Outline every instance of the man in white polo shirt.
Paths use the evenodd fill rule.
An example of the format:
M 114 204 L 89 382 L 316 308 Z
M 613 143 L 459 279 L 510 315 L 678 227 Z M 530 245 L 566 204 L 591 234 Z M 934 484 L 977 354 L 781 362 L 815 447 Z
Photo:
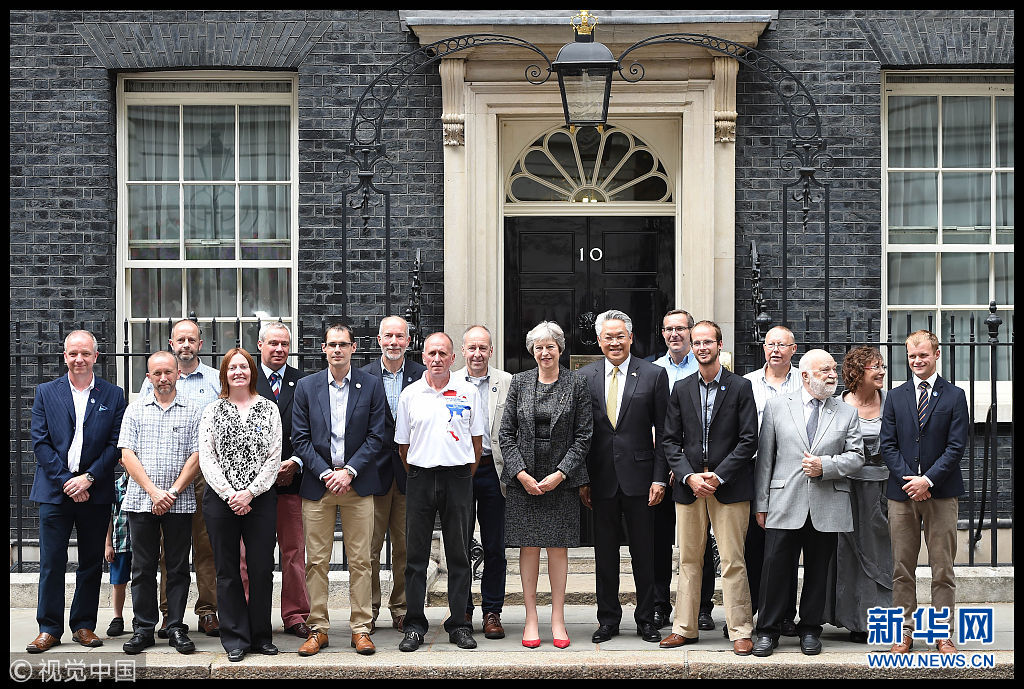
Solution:
M 481 408 L 476 387 L 465 380 L 450 376 L 450 368 L 454 361 L 454 343 L 446 333 L 438 332 L 428 337 L 424 344 L 423 361 L 427 368 L 422 378 L 405 389 L 399 399 L 396 418 L 395 441 L 408 474 L 406 497 L 407 560 L 405 573 L 407 606 L 403 639 L 399 646 L 401 651 L 415 651 L 421 644 L 429 626 L 425 615 L 426 575 L 435 516 L 439 513 L 448 571 L 448 594 L 450 614 L 444 624 L 451 643 L 465 649 L 477 647 L 465 615 L 472 579 L 467 540 L 472 516 L 473 476 L 481 456 L 485 414 Z

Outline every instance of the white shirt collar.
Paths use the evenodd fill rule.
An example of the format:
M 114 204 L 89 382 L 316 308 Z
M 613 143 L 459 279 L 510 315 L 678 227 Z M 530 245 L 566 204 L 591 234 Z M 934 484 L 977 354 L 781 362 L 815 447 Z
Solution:
M 918 388 L 922 380 L 928 384 L 929 389 L 933 389 L 935 385 L 937 379 L 939 375 L 937 369 L 936 369 L 930 377 L 926 379 L 921 379 L 914 375 L 915 382 L 914 387 Z
M 270 368 L 261 362 L 260 365 L 263 370 L 265 376 L 269 381 L 271 373 L 277 372 L 280 376 L 283 381 L 287 364 L 283 365 L 280 369 L 276 370 Z
M 351 384 L 352 372 L 352 367 L 350 366 L 346 376 L 343 378 L 342 383 L 337 384 L 338 388 L 343 388 L 350 384 Z M 326 369 L 327 381 L 329 386 L 336 384 L 336 381 L 329 367 Z
M 801 385 L 801 396 L 802 402 L 804 406 L 809 406 L 812 399 L 816 399 L 809 393 L 806 386 Z M 820 400 L 822 407 L 824 406 L 826 400 Z
M 631 353 L 622 363 L 617 365 L 619 370 L 620 374 L 625 374 L 628 370 L 629 365 L 631 358 Z M 604 359 L 605 365 L 605 377 L 611 376 L 613 369 L 617 366 L 612 364 L 606 356 Z
M 89 384 L 86 388 L 80 391 L 76 389 L 72 382 L 69 374 L 69 385 L 73 393 L 85 394 L 94 389 L 96 377 L 94 373 Z

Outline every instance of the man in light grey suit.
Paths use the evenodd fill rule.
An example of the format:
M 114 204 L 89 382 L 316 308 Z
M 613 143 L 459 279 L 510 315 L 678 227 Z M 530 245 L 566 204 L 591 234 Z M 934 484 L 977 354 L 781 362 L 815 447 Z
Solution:
M 753 652 L 754 656 L 769 656 L 777 645 L 784 615 L 795 603 L 796 566 L 803 551 L 804 576 L 797 629 L 802 653 L 813 656 L 821 651 L 820 635 L 825 603 L 828 560 L 836 547 L 837 533 L 853 531 L 849 484 L 846 478 L 864 465 L 863 444 L 857 410 L 833 398 L 838 380 L 836 362 L 825 350 L 809 350 L 800 360 L 801 390 L 769 399 L 762 415 L 755 471 L 755 508 L 758 524 L 766 530 L 765 553 L 761 581 L 760 603 Z
M 487 431 L 482 438 L 483 447 L 479 465 L 473 479 L 475 517 L 469 521 L 471 530 L 474 521 L 479 521 L 484 560 L 481 582 L 481 602 L 485 639 L 504 639 L 505 633 L 500 619 L 505 595 L 506 563 L 504 541 L 505 487 L 499 480 L 503 465 L 498 439 L 506 399 L 512 378 L 511 374 L 488 365 L 494 351 L 489 330 L 484 325 L 473 325 L 466 330 L 463 337 L 462 352 L 467 366 L 452 373 L 453 377 L 466 380 L 476 386 L 481 400 L 487 400 L 485 427 Z M 467 601 L 467 621 L 472 621 L 473 604 L 471 596 Z M 467 542 L 473 539 L 470 533 Z

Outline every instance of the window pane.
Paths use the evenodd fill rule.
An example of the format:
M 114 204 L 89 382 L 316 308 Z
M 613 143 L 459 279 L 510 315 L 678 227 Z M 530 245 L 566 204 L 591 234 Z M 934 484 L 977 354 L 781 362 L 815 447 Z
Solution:
M 943 176 L 943 241 L 949 243 L 988 243 L 990 239 L 991 208 L 990 189 L 990 173 L 962 173 L 946 172 Z
M 174 260 L 179 258 L 179 235 L 180 227 L 179 218 L 178 185 L 155 185 L 146 184 L 128 186 L 128 250 L 130 259 L 149 260 Z
M 937 173 L 927 172 L 923 173 L 889 173 L 889 242 L 894 243 L 936 243 L 938 216 Z
M 285 268 L 257 269 L 242 268 L 242 316 L 266 319 L 290 315 L 290 270 Z
M 181 273 L 180 269 L 152 268 L 136 268 L 129 270 L 130 318 L 178 318 L 182 312 L 181 298 L 182 294 Z
M 185 201 L 184 208 L 186 223 L 186 258 L 192 260 L 234 259 L 235 255 L 235 225 L 234 186 L 220 185 L 188 185 L 184 187 Z
M 290 223 L 290 187 L 283 185 L 245 185 L 239 187 L 239 212 L 240 216 L 239 229 L 241 241 L 241 258 L 246 259 L 288 260 L 291 252 Z
M 178 106 L 132 106 L 127 108 L 128 144 L 128 179 L 132 181 L 178 180 L 178 144 L 179 128 L 178 124 L 179 110 Z
M 202 318 L 236 317 L 237 271 L 233 268 L 226 269 L 188 269 L 186 273 L 189 310 L 195 311 L 196 315 Z
M 897 168 L 910 167 L 937 167 L 937 151 L 938 113 L 937 96 L 893 96 L 888 99 L 888 139 L 889 167 Z
M 1014 305 L 1014 253 L 994 253 L 995 300 L 998 306 Z
M 996 173 L 996 242 L 1000 244 L 1012 244 L 1014 236 L 1014 173 Z
M 909 334 L 921 329 L 934 330 L 935 320 L 935 314 L 934 310 L 920 311 L 892 310 L 888 312 L 889 320 L 888 324 L 889 340 L 902 345 Z M 889 362 L 889 372 L 894 386 L 899 381 L 909 379 L 910 373 L 905 350 L 901 345 L 893 348 L 893 358 Z
M 235 108 L 231 106 L 183 106 L 184 153 L 185 161 L 184 180 L 234 180 L 234 116 Z
M 1014 167 L 1014 97 L 996 97 L 996 167 Z
M 986 167 L 990 165 L 991 121 L 990 116 L 991 102 L 989 97 L 948 96 L 943 98 L 943 167 Z
M 941 285 L 943 305 L 970 304 L 981 304 L 988 303 L 989 253 L 944 253 L 941 260 L 942 274 Z
M 939 361 L 941 375 L 948 377 L 953 373 L 956 381 L 962 382 L 969 379 L 971 348 L 975 357 L 974 376 L 975 381 L 990 381 L 991 348 L 988 344 L 988 330 L 985 321 L 989 314 L 988 310 L 962 311 L 944 312 L 940 339 L 945 342 L 949 340 L 952 318 L 952 330 L 956 343 L 970 343 L 971 316 L 974 316 L 973 330 L 975 343 L 984 343 L 980 346 L 965 344 L 944 347 Z M 997 380 L 1010 380 L 1010 345 L 997 346 Z M 998 312 L 999 317 L 1004 321 L 999 330 L 1001 342 L 1009 342 L 1006 334 L 1012 330 L 1012 312 Z
M 141 353 L 137 356 L 130 357 L 131 369 L 131 378 L 129 382 L 129 392 L 134 393 L 139 391 L 145 379 L 148 355 L 161 350 L 167 350 L 169 337 L 168 319 L 155 319 L 150 321 L 148 325 L 144 322 L 131 324 L 132 351 Z
M 290 108 L 286 106 L 239 106 L 239 180 L 274 180 L 281 181 L 290 179 L 290 153 L 289 148 L 290 120 Z
M 888 255 L 888 304 L 935 304 L 936 255 L 932 253 L 909 253 L 895 252 Z
M 221 361 L 221 356 L 230 349 L 236 347 L 238 335 L 238 326 L 235 318 L 223 320 L 218 320 L 215 324 L 211 322 L 200 322 L 204 344 L 202 354 L 211 354 L 215 353 L 219 356 L 213 358 L 212 363 L 208 357 L 202 357 L 203 363 L 207 363 L 215 368 L 219 368 Z M 253 356 L 255 360 L 259 363 L 259 355 L 254 345 L 253 349 L 246 348 Z

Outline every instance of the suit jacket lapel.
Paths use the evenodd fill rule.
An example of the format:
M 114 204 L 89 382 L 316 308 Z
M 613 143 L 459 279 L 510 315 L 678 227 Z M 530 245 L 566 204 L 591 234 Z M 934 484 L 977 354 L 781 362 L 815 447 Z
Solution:
M 72 396 L 69 376 L 65 375 L 56 387 L 57 395 L 64 405 L 70 417 L 72 428 L 75 426 L 76 416 L 74 401 Z
M 722 406 L 729 389 L 731 389 L 731 382 L 728 378 L 729 372 L 723 367 L 719 381 L 711 414 L 711 421 L 713 422 L 715 417 Z
M 295 374 L 290 368 L 286 368 L 281 387 L 280 393 L 277 401 L 282 418 L 289 408 L 294 396 L 294 390 Z
M 352 375 L 348 385 L 348 395 L 346 411 L 346 420 L 351 419 L 357 404 L 359 396 L 362 394 L 362 386 L 356 375 L 355 370 L 352 370 Z
M 637 370 L 639 366 L 637 358 L 631 355 L 629 367 L 625 377 L 622 401 L 618 409 L 618 416 L 617 421 L 624 418 L 626 410 L 638 384 L 639 374 Z
M 572 393 L 572 385 L 568 384 L 566 378 L 569 374 L 569 370 L 559 367 L 559 387 L 561 388 L 557 402 L 556 408 L 550 420 L 550 427 L 554 428 L 556 422 L 562 413 L 569 408 L 569 398 Z
M 332 376 L 329 368 L 324 372 L 320 373 L 321 379 L 321 383 L 316 385 L 316 398 L 320 406 L 323 416 L 325 425 L 329 432 L 332 427 L 330 394 L 329 390 L 329 386 L 332 380 Z
M 97 401 L 97 388 L 99 384 L 99 378 L 94 376 L 94 387 L 89 392 L 83 420 L 83 429 L 93 413 L 99 405 Z
M 798 430 L 797 435 L 800 437 L 802 445 L 809 451 L 811 447 L 807 440 L 806 427 L 806 422 L 803 415 L 802 396 L 798 390 L 789 399 L 789 403 L 787 406 L 793 418 L 795 426 Z
M 926 410 L 925 417 L 921 425 L 922 427 L 926 426 L 942 394 L 945 382 L 941 377 L 938 377 L 929 394 L 928 406 Z M 916 414 L 916 407 L 917 401 L 915 396 L 915 416 Z
M 696 377 L 692 385 L 689 385 L 689 396 L 693 404 L 697 418 L 703 426 L 704 412 L 701 400 L 701 380 L 699 370 Z

